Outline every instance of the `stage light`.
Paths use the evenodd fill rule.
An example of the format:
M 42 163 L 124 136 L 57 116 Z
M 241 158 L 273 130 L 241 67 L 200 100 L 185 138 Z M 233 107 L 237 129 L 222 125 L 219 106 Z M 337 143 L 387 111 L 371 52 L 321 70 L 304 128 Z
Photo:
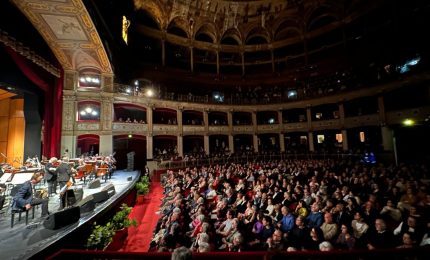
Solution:
M 80 82 L 85 83 L 86 81 L 84 77 L 81 77 L 80 80 Z
M 129 133 L 128 138 L 132 138 L 132 134 L 130 134 Z
M 126 93 L 131 93 L 131 89 L 129 88 L 127 88 L 126 91 Z
M 85 107 L 85 112 L 90 113 L 93 111 L 91 107 L 87 107 L 86 109 Z
M 138 80 L 137 80 L 134 82 L 135 86 L 138 86 L 139 84 Z
M 146 94 L 148 97 L 152 97 L 154 94 L 153 90 L 152 89 L 148 89 L 146 92 Z
M 80 115 L 84 116 L 84 115 L 88 114 L 83 110 L 81 112 L 80 110 Z
M 90 113 L 92 114 L 90 115 L 97 116 L 98 112 L 94 110 Z
M 406 119 L 403 121 L 403 125 L 406 126 L 413 126 L 415 123 L 415 121 L 411 119 Z

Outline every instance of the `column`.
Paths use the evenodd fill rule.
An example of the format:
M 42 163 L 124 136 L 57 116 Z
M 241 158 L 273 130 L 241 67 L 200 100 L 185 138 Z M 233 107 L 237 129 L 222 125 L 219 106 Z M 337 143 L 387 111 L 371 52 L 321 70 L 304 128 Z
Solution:
M 378 96 L 378 103 L 379 117 L 379 121 L 381 125 L 385 125 L 386 123 L 385 107 L 384 102 L 384 98 L 381 94 L 381 96 Z
M 204 110 L 203 113 L 204 126 L 204 130 L 206 134 L 209 132 L 209 126 L 208 111 L 206 110 Z
M 283 131 L 283 121 L 282 110 L 279 110 L 278 113 L 278 122 L 280 131 Z
M 114 92 L 114 75 L 112 74 L 107 74 L 105 73 L 101 75 L 101 88 L 103 92 L 112 93 Z
M 245 75 L 245 61 L 244 52 L 242 52 L 241 55 L 242 69 L 242 75 Z
M 61 138 L 61 151 L 63 152 L 67 149 L 69 152 L 69 157 L 72 158 L 76 158 L 77 156 L 76 152 L 77 144 L 77 137 L 72 135 L 66 135 L 68 136 L 63 135 Z M 101 136 L 100 138 L 100 143 L 101 141 Z M 99 150 L 101 151 L 101 146 Z
M 153 158 L 153 138 L 152 134 L 149 134 L 146 138 L 146 148 L 147 160 L 152 160 Z
M 393 139 L 394 133 L 393 135 L 393 130 L 391 129 L 387 126 L 382 126 L 381 129 L 382 140 L 383 148 L 384 151 L 391 151 L 391 153 L 394 149 Z
M 230 134 L 228 137 L 229 144 L 229 148 L 230 154 L 233 154 L 234 152 L 234 136 Z
M 259 148 L 258 147 L 258 139 L 257 132 L 258 128 L 257 123 L 257 113 L 258 112 L 254 111 L 252 113 L 252 121 L 254 133 L 253 134 L 253 142 L 254 152 L 258 153 Z
M 209 137 L 208 135 L 204 135 L 204 150 L 207 155 L 209 155 L 210 152 L 209 147 Z
M 191 72 L 194 72 L 194 67 L 193 56 L 194 58 L 193 51 L 193 47 L 190 47 L 190 68 Z
M 308 128 L 309 130 L 312 129 L 312 117 L 311 108 L 309 105 L 306 109 L 306 114 L 307 118 Z
M 343 151 L 347 151 L 349 150 L 348 141 L 347 134 L 347 130 L 344 129 L 341 131 L 342 135 L 342 147 Z
M 219 55 L 219 51 L 216 51 L 216 61 L 217 75 L 221 74 L 220 73 L 220 68 Z
M 146 140 L 147 148 L 146 146 L 147 158 L 148 160 L 152 160 L 153 158 L 153 107 L 152 105 L 148 105 L 147 110 L 147 127 L 148 135 L 146 136 Z
M 165 39 L 161 40 L 161 51 L 162 53 L 161 52 L 162 65 L 164 68 L 165 64 L 165 40 L 163 40 Z
M 182 136 L 183 134 L 183 110 L 184 109 L 180 108 L 178 109 L 177 110 L 177 122 L 179 134 L 180 135 Z
M 229 133 L 231 136 L 233 129 L 233 117 L 232 112 L 231 110 L 227 112 L 228 125 L 229 129 Z
M 280 151 L 281 153 L 285 152 L 285 145 L 284 134 L 282 133 L 280 133 L 279 136 Z
M 254 152 L 257 153 L 259 152 L 258 142 L 258 138 L 257 134 L 254 134 L 253 137 L 253 142 Z
M 271 58 L 272 68 L 272 72 L 275 73 L 275 63 L 274 54 L 274 50 L 272 49 L 270 50 L 271 54 Z
M 313 132 L 308 132 L 308 138 L 309 150 L 310 152 L 314 152 L 315 151 L 314 146 L 313 136 Z
M 113 154 L 113 139 L 112 135 L 100 135 L 99 144 L 99 154 L 105 156 Z
M 183 153 L 183 137 L 184 136 L 180 135 L 178 136 L 177 137 L 177 147 L 178 155 L 183 158 L 184 154 Z
M 344 104 L 343 103 L 339 103 L 339 115 L 340 125 L 342 129 L 344 126 L 345 121 L 345 117 Z

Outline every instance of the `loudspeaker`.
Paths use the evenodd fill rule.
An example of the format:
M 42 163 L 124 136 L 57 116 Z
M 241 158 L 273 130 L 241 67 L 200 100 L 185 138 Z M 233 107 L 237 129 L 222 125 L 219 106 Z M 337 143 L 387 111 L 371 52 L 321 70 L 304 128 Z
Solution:
M 100 179 L 95 179 L 90 182 L 88 184 L 87 188 L 90 189 L 99 188 L 101 186 Z
M 116 192 L 115 187 L 111 182 L 110 184 L 109 184 L 102 189 L 102 191 L 107 191 L 108 193 L 109 198 L 110 198 L 114 195 L 115 195 Z
M 100 203 L 105 201 L 109 199 L 108 191 L 107 190 L 103 190 L 105 191 L 102 191 L 92 194 L 94 198 L 94 202 L 96 203 Z
M 73 205 L 77 202 L 76 199 L 75 194 L 73 189 L 68 189 L 61 198 L 63 208 L 64 207 Z
M 77 187 L 73 189 L 74 191 L 75 199 L 76 197 L 76 202 L 78 202 L 82 200 L 83 198 L 84 193 L 83 188 L 79 187 L 78 189 Z
M 55 212 L 55 213 L 48 216 L 43 223 L 43 225 L 46 229 L 50 229 L 53 230 L 61 228 L 76 222 L 80 219 L 80 211 L 79 207 L 71 207 L 65 209 L 61 211 Z
M 82 200 L 77 203 L 76 206 L 80 208 L 80 214 L 81 214 L 93 211 L 95 208 L 95 204 L 93 195 L 89 195 Z

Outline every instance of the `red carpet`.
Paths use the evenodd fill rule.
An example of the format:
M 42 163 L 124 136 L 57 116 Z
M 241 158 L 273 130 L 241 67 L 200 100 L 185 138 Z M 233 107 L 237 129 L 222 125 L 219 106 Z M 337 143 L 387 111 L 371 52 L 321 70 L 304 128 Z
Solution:
M 152 182 L 150 192 L 145 196 L 144 201 L 142 205 L 136 205 L 130 214 L 130 218 L 135 218 L 138 222 L 138 227 L 130 227 L 128 230 L 128 237 L 124 247 L 121 251 L 126 252 L 148 252 L 150 243 L 153 236 L 153 232 L 159 218 L 159 215 L 155 214 L 156 211 L 158 211 L 161 203 L 161 198 L 163 198 L 163 189 L 159 182 Z

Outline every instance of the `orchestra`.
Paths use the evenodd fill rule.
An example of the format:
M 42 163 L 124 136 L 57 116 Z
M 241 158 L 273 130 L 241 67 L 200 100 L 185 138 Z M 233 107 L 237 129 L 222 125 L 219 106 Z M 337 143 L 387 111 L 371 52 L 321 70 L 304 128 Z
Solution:
M 61 210 L 66 207 L 71 206 L 67 198 L 68 190 L 72 189 L 76 189 L 80 186 L 86 185 L 86 180 L 90 179 L 100 178 L 106 181 L 110 179 L 116 168 L 115 165 L 116 162 L 113 154 L 108 156 L 88 156 L 74 159 L 70 159 L 65 155 L 60 159 L 53 157 L 49 159 L 44 157 L 39 161 L 37 157 L 27 159 L 22 166 L 16 168 L 6 163 L 1 164 L 0 171 L 0 184 L 2 184 L 2 189 L 0 193 L 4 193 L 6 189 L 11 189 L 15 186 L 29 181 L 32 176 L 36 173 L 40 175 L 37 182 L 34 182 L 34 192 L 32 192 L 32 198 L 42 201 L 56 199 L 60 199 L 60 206 L 58 210 Z

